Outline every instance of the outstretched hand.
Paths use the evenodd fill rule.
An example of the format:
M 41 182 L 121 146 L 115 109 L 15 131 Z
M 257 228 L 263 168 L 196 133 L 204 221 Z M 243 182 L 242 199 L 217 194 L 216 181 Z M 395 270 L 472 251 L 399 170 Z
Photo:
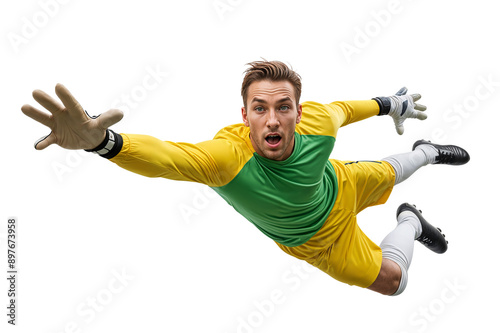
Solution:
M 393 96 L 389 97 L 391 101 L 391 107 L 389 113 L 389 115 L 393 118 L 395 125 L 397 133 L 401 135 L 404 133 L 404 129 L 403 122 L 408 118 L 415 118 L 420 120 L 424 120 L 428 117 L 424 112 L 427 108 L 423 105 L 415 103 L 417 101 L 421 98 L 421 94 L 415 94 L 407 95 L 407 88 L 403 87 Z
M 98 146 L 104 139 L 106 135 L 106 129 L 121 120 L 123 116 L 122 110 L 112 109 L 96 117 L 90 117 L 65 86 L 61 84 L 56 84 L 55 91 L 62 104 L 41 90 L 37 90 L 33 91 L 33 97 L 37 102 L 50 112 L 49 114 L 27 104 L 22 106 L 21 110 L 26 115 L 51 129 L 50 134 L 38 140 L 35 144 L 35 149 L 40 150 L 44 149 L 53 143 L 67 149 L 92 149 Z

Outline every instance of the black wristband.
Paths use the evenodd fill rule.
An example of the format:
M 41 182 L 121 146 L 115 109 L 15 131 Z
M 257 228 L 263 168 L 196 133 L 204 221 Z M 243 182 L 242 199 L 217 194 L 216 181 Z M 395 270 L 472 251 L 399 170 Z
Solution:
M 116 156 L 120 152 L 123 145 L 123 139 L 120 134 L 118 134 L 107 128 L 105 138 L 102 143 L 93 149 L 85 150 L 86 151 L 95 153 L 105 158 L 110 159 Z
M 386 115 L 389 113 L 391 106 L 391 101 L 389 97 L 376 97 L 371 99 L 374 100 L 378 103 L 379 107 L 380 110 L 378 115 L 380 116 L 382 115 Z

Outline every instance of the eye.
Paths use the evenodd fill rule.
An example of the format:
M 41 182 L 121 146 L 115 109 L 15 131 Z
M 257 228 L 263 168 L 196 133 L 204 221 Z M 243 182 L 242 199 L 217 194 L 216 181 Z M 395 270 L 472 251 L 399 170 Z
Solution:
M 285 111 L 290 110 L 290 107 L 288 105 L 284 105 L 280 107 L 279 110 L 281 111 Z
M 264 110 L 264 108 L 260 106 L 256 106 L 258 107 L 255 107 L 255 111 L 259 112 L 263 112 Z

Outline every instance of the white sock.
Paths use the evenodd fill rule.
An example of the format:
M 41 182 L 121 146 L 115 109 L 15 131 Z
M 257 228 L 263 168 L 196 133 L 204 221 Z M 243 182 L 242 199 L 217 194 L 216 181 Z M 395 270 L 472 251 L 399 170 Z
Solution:
M 398 216 L 398 224 L 396 228 L 384 238 L 380 246 L 382 250 L 382 256 L 396 263 L 401 269 L 402 275 L 398 289 L 393 296 L 401 294 L 406 288 L 408 280 L 408 272 L 412 259 L 414 247 L 414 241 L 422 232 L 420 223 L 416 215 L 411 212 L 405 211 Z
M 435 158 L 438 157 L 438 149 L 433 146 L 429 144 L 421 144 L 414 149 L 423 151 L 426 156 L 428 164 L 432 164 L 435 162 Z
M 414 239 L 418 238 L 421 235 L 422 231 L 422 226 L 419 219 L 418 218 L 413 212 L 409 211 L 403 211 L 403 212 L 399 214 L 397 218 L 398 224 L 398 225 L 404 223 L 408 223 L 412 225 L 415 231 L 415 234 Z
M 394 170 L 396 175 L 395 185 L 400 183 L 408 178 L 416 171 L 421 167 L 430 164 L 434 163 L 435 159 L 438 155 L 438 150 L 431 145 L 423 144 L 416 147 L 414 151 L 411 152 L 393 155 L 383 159 L 382 160 L 390 163 Z

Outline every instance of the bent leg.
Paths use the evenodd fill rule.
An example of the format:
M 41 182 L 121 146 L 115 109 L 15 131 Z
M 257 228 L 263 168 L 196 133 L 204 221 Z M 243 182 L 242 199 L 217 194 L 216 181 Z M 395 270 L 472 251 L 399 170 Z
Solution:
M 386 241 L 379 246 L 369 239 L 358 226 L 356 215 L 366 207 L 384 203 L 389 196 L 395 181 L 395 175 L 393 167 L 387 162 L 371 162 L 365 161 L 351 162 L 331 160 L 338 178 L 338 195 L 334 206 L 324 225 L 309 241 L 304 244 L 291 248 L 278 244 L 282 250 L 295 257 L 306 261 L 341 282 L 377 291 L 387 295 L 398 293 L 400 286 L 402 291 L 406 285 L 406 272 L 410 262 L 412 253 L 406 256 L 407 266 L 400 265 L 395 258 L 402 255 L 397 253 L 391 256 L 391 251 L 386 244 L 394 244 L 397 249 L 398 232 L 392 231 L 392 237 L 386 237 Z M 403 242 L 410 244 L 412 251 L 415 234 L 415 229 L 409 237 L 409 242 Z M 409 228 L 398 226 L 397 230 L 404 230 Z
M 402 276 L 402 271 L 399 265 L 398 265 L 393 261 L 389 259 L 383 258 L 382 263 L 381 269 L 374 283 L 366 289 L 368 289 L 380 293 L 384 295 L 394 295 L 398 290 Z
M 421 224 L 413 213 L 403 212 L 398 217 L 398 224 L 396 228 L 384 238 L 380 246 L 382 250 L 383 261 L 380 273 L 374 283 L 368 289 L 387 295 L 391 295 L 395 296 L 400 294 L 405 290 L 408 280 L 408 270 L 412 260 L 414 245 L 414 240 L 421 234 L 422 230 Z

